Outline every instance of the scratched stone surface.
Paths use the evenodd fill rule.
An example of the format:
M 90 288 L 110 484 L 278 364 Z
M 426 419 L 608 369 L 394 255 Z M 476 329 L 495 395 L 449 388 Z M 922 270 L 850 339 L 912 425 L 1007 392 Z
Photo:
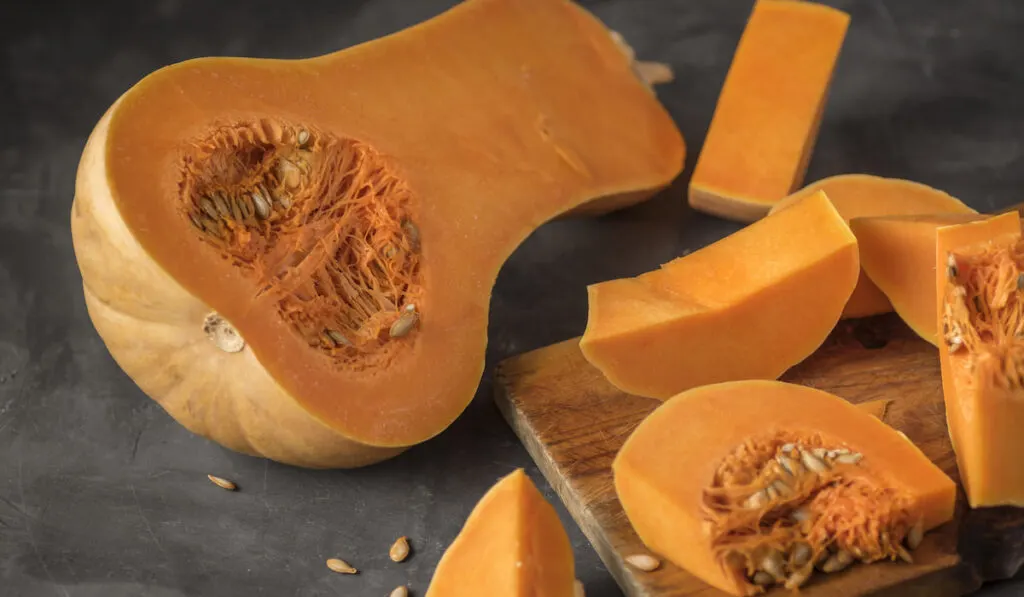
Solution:
M 299 58 L 321 54 L 387 34 L 430 17 L 454 3 L 441 0 L 307 0 L 301 4 L 264 0 L 113 0 L 99 3 L 35 0 L 0 7 L 0 597 L 382 596 L 403 582 L 422 596 L 438 559 L 479 497 L 499 477 L 522 465 L 551 500 L 557 501 L 493 406 L 492 366 L 501 358 L 581 334 L 586 318 L 585 284 L 640 273 L 736 230 L 738 225 L 693 212 L 684 205 L 685 187 L 752 0 L 598 0 L 583 3 L 630 41 L 641 58 L 671 63 L 678 78 L 658 91 L 689 144 L 687 168 L 677 184 L 645 204 L 595 220 L 554 222 L 536 231 L 500 272 L 492 302 L 487 372 L 469 410 L 446 433 L 392 461 L 362 470 L 311 472 L 230 453 L 185 431 L 142 394 L 112 361 L 87 318 L 69 234 L 69 213 L 78 158 L 90 129 L 112 101 L 141 77 L 166 64 L 205 55 Z M 835 0 L 853 17 L 807 180 L 845 172 L 865 172 L 913 179 L 942 188 L 983 211 L 1022 201 L 1024 118 L 1024 6 L 1013 0 Z M 614 597 L 621 594 L 565 511 L 557 505 L 574 545 L 580 575 L 591 597 Z M 414 555 L 403 565 L 389 562 L 386 549 L 398 535 L 410 535 Z M 363 571 L 349 578 L 326 572 L 323 561 L 342 555 Z M 206 481 L 207 472 L 235 479 L 242 491 L 228 494 Z M 1021 594 L 1024 586 L 1007 582 L 984 590 L 985 597 Z

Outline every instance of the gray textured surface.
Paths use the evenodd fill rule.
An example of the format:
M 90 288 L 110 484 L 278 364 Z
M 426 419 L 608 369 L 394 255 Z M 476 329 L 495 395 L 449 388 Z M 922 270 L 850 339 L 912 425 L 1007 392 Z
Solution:
M 689 143 L 687 171 L 678 185 L 644 205 L 596 220 L 553 223 L 538 230 L 501 271 L 492 303 L 488 372 L 469 411 L 442 436 L 378 467 L 346 472 L 309 472 L 236 455 L 188 434 L 142 394 L 111 360 L 86 316 L 69 235 L 69 213 L 77 161 L 87 135 L 105 108 L 135 81 L 160 66 L 202 54 L 306 58 L 397 30 L 440 12 L 452 2 L 409 0 L 272 2 L 268 1 L 29 2 L 0 11 L 0 596 L 110 597 L 383 595 L 405 581 L 420 595 L 436 563 L 476 500 L 501 475 L 525 465 L 551 500 L 555 499 L 491 404 L 490 366 L 505 356 L 574 336 L 585 327 L 585 283 L 639 273 L 738 228 L 685 208 L 684 188 L 751 0 L 610 0 L 585 3 L 633 44 L 641 57 L 671 62 L 678 80 L 658 91 Z M 879 0 L 835 2 L 854 16 L 808 180 L 853 170 L 909 178 L 941 187 L 983 211 L 1022 200 L 1023 173 L 1024 11 L 1015 0 Z M 592 597 L 620 595 L 570 518 L 560 509 L 576 550 L 580 574 Z M 411 536 L 415 555 L 400 566 L 387 560 L 387 546 L 401 533 Z M 342 554 L 365 572 L 345 578 L 325 571 L 324 558 Z M 237 480 L 244 491 L 227 494 L 205 480 L 208 471 Z M 1023 593 L 1020 587 L 1006 584 L 985 591 L 990 596 Z

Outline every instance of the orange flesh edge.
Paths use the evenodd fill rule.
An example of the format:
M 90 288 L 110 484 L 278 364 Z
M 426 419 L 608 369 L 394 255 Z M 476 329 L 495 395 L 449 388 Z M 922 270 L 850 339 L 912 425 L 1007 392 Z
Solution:
M 886 216 L 850 219 L 850 226 L 858 241 L 862 268 L 876 287 L 883 292 L 903 321 L 923 339 L 937 346 L 934 277 L 932 266 L 935 254 L 936 231 L 939 227 L 981 220 L 987 217 L 979 214 L 937 214 L 917 216 Z
M 978 338 L 978 315 L 972 311 L 970 316 L 959 315 L 953 321 L 970 321 L 963 346 L 951 354 L 945 337 L 939 350 L 948 428 L 970 507 L 981 507 L 1005 505 L 1024 506 L 1024 467 L 1020 467 L 1019 456 L 1024 450 L 1024 395 L 1019 382 L 1021 341 L 1013 337 L 1015 325 L 999 320 Z M 943 227 L 937 230 L 935 259 L 937 326 L 949 325 L 945 310 L 947 304 L 953 304 L 954 283 L 949 279 L 947 270 L 949 253 L 954 255 L 960 268 L 954 284 L 962 286 L 971 278 L 973 263 L 985 263 L 983 272 L 989 279 L 982 287 L 989 298 L 1002 293 L 1009 301 L 1020 301 L 1021 295 L 1015 282 L 997 284 L 996 276 L 1016 277 L 1022 266 L 1020 218 L 1017 212 L 1009 212 L 980 222 Z M 969 309 L 980 287 L 971 284 L 961 304 Z M 1004 314 L 1019 322 L 1021 306 L 1019 302 Z M 994 261 L 977 257 L 987 252 L 1001 258 Z M 1017 359 L 1008 364 L 996 361 L 1003 356 Z M 992 303 L 986 299 L 981 306 L 989 312 Z
M 846 174 L 831 177 L 811 183 L 773 206 L 768 214 L 775 214 L 810 194 L 824 190 L 841 216 L 848 222 L 859 217 L 959 213 L 972 214 L 978 212 L 945 192 L 913 181 L 862 174 Z M 890 312 L 893 308 L 885 294 L 870 279 L 866 272 L 862 271 L 855 288 L 843 312 L 843 318 L 858 318 Z
M 824 194 L 818 193 L 782 213 L 755 223 L 715 243 L 636 278 L 614 280 L 590 286 L 588 324 L 580 343 L 583 355 L 617 387 L 629 393 L 663 399 L 694 386 L 737 379 L 773 379 L 817 349 L 832 330 L 860 272 L 855 239 Z
M 488 491 L 471 512 L 459 534 L 440 559 L 425 597 L 478 597 L 484 587 L 486 595 L 516 597 L 545 596 L 558 597 L 572 597 L 574 589 L 575 570 L 571 545 L 557 514 L 522 470 L 517 470 L 501 480 Z
M 632 525 L 648 547 L 718 589 L 740 596 L 751 592 L 723 570 L 704 530 L 704 490 L 710 486 L 723 458 L 749 438 L 780 432 L 830 437 L 864 456 L 862 463 L 873 476 L 907 496 L 912 510 L 922 516 L 925 531 L 952 519 L 956 494 L 956 484 L 915 446 L 877 418 L 838 397 L 815 389 L 776 381 L 741 381 L 704 386 L 679 394 L 662 405 L 640 424 L 617 455 L 612 466 L 616 491 Z
M 565 2 L 519 3 L 490 0 L 472 0 L 409 30 L 326 56 L 307 60 L 201 59 L 177 64 L 150 75 L 122 98 L 113 115 L 106 151 L 108 183 L 123 218 L 147 253 L 187 289 L 232 323 L 276 381 L 314 416 L 356 441 L 382 446 L 411 445 L 437 434 L 460 413 L 473 395 L 483 369 L 489 293 L 501 263 L 535 226 L 588 200 L 667 184 L 680 169 L 685 148 L 676 128 L 599 22 L 583 11 Z M 207 134 L 212 123 L 266 117 L 312 126 L 342 138 L 364 142 L 386 157 L 420 201 L 415 217 L 422 237 L 420 328 L 386 367 L 352 370 L 336 367 L 328 356 L 317 354 L 274 313 L 275 297 L 260 296 L 254 281 L 223 261 L 218 252 L 200 243 L 176 210 L 182 148 Z M 492 132 L 481 144 L 480 130 Z
M 736 50 L 690 183 L 690 203 L 701 210 L 706 207 L 719 212 L 729 211 L 725 205 L 718 210 L 695 197 L 694 189 L 716 197 L 715 203 L 742 205 L 736 209 L 764 214 L 772 204 L 784 198 L 802 183 L 827 97 L 833 70 L 844 40 L 850 19 L 847 13 L 815 3 L 784 0 L 756 2 Z

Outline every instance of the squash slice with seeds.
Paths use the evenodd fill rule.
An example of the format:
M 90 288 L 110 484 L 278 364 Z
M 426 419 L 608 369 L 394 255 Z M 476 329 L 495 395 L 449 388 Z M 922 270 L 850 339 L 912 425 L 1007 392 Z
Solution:
M 352 467 L 379 461 L 441 433 L 468 405 L 482 376 L 491 287 L 504 260 L 537 226 L 562 214 L 604 211 L 643 200 L 670 183 L 682 168 L 685 149 L 679 130 L 610 31 L 584 9 L 566 0 L 469 0 L 422 24 L 336 53 L 305 60 L 204 58 L 173 65 L 149 75 L 119 98 L 96 125 L 81 158 L 72 215 L 74 246 L 90 317 L 113 357 L 134 381 L 185 427 L 235 450 L 307 467 Z
M 853 565 L 887 561 L 911 561 L 926 532 L 952 519 L 957 485 L 908 440 L 868 412 L 824 391 L 778 381 L 740 381 L 702 386 L 671 398 L 646 418 L 626 441 L 613 462 L 615 490 L 631 523 L 646 546 L 713 586 L 734 595 L 751 595 L 776 586 L 796 588 Z
M 1011 212 L 982 221 L 941 227 L 936 232 L 935 256 L 936 324 L 941 338 L 939 351 L 948 429 L 969 504 L 973 507 L 1009 505 L 1024 506 L 1024 469 L 1019 458 L 1024 452 L 1024 249 L 1018 212 Z

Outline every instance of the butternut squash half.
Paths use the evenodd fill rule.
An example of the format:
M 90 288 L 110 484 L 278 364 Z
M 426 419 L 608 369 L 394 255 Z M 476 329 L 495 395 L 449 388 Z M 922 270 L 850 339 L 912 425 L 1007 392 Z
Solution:
M 1024 450 L 1024 241 L 1021 237 L 1019 214 L 1012 212 L 981 221 L 942 227 L 937 230 L 934 269 L 936 278 L 937 324 L 942 333 L 942 347 L 939 352 L 948 427 L 961 478 L 970 506 L 977 507 L 1005 505 L 1024 506 L 1024 467 L 1020 464 Z
M 426 593 L 426 597 L 478 597 L 482 594 L 493 597 L 573 597 L 575 578 L 574 559 L 569 539 L 554 508 L 547 502 L 522 470 L 518 469 L 501 480 L 488 491 L 474 508 L 457 537 L 442 556 Z
M 681 391 L 705 384 L 742 379 L 775 379 L 817 349 L 833 329 L 853 289 L 860 271 L 856 240 L 825 194 L 820 191 L 772 217 L 758 221 L 704 248 L 637 277 L 604 282 L 590 286 L 588 324 L 579 345 L 586 359 L 620 390 L 663 400 Z
M 816 142 L 835 65 L 844 41 L 850 18 L 847 13 L 818 3 L 800 0 L 769 0 L 756 2 L 732 60 L 689 186 L 688 202 L 694 209 L 740 221 L 753 221 L 767 214 L 770 207 L 801 186 Z
M 665 402 L 642 422 L 624 444 L 613 463 L 614 487 L 630 522 L 646 546 L 716 588 L 734 595 L 752 595 L 779 585 L 794 589 L 825 573 L 837 572 L 853 564 L 895 560 L 910 561 L 927 531 L 952 519 L 957 485 L 912 443 L 869 413 L 827 392 L 779 381 L 740 381 L 703 386 L 680 394 Z
M 334 54 L 303 60 L 204 58 L 169 66 L 146 77 L 117 100 L 93 130 L 81 160 L 72 215 L 74 246 L 92 322 L 117 362 L 138 385 L 184 426 L 231 449 L 305 467 L 350 467 L 379 461 L 438 434 L 461 413 L 474 394 L 483 370 L 490 292 L 499 268 L 516 246 L 540 224 L 573 209 L 622 207 L 665 187 L 681 170 L 685 147 L 674 123 L 606 28 L 581 7 L 564 0 L 469 0 L 424 23 Z
M 806 196 L 822 190 L 826 193 L 842 217 L 848 222 L 857 217 L 912 215 L 955 213 L 977 213 L 973 209 L 945 192 L 923 184 L 907 180 L 863 174 L 844 174 L 823 179 L 810 184 L 773 206 L 770 214 L 783 210 Z M 862 270 L 856 286 L 843 312 L 843 318 L 860 318 L 890 312 L 893 308 L 886 296 Z
M 891 303 L 897 313 L 910 328 L 923 339 L 938 347 L 939 340 L 936 331 L 934 256 L 937 229 L 944 226 L 981 220 L 988 217 L 980 214 L 956 213 L 946 214 L 853 218 L 848 222 L 858 241 L 862 270 Z

